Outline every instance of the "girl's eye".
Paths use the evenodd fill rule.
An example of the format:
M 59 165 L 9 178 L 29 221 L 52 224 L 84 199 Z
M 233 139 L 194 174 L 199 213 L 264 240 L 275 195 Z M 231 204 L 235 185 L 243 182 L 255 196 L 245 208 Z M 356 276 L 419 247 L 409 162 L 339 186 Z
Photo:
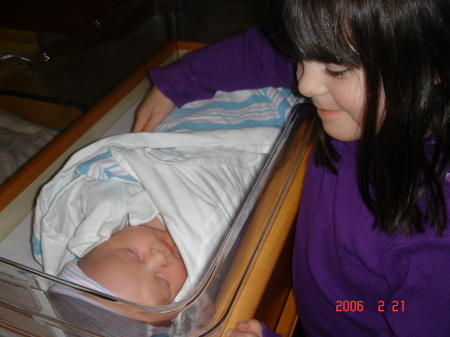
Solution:
M 340 70 L 336 69 L 328 68 L 328 66 L 325 70 L 326 74 L 332 77 L 333 77 L 337 78 L 342 77 L 350 70 L 349 68 L 339 69 Z

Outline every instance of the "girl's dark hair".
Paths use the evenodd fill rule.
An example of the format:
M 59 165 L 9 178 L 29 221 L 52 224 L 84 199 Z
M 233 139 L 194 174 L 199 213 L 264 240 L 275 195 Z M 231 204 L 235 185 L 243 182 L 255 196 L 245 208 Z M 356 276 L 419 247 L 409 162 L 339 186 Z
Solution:
M 358 158 L 358 185 L 363 200 L 375 217 L 374 225 L 391 234 L 400 231 L 407 235 L 425 231 L 428 226 L 435 229 L 440 236 L 447 225 L 446 201 L 441 187 L 444 180 L 445 169 L 449 167 L 450 153 L 450 1 L 446 0 L 269 0 L 269 35 L 281 51 L 294 62 L 309 60 L 346 65 L 364 70 L 366 86 L 366 105 Z M 323 128 L 319 128 L 315 151 L 316 162 L 336 172 L 333 164 L 339 158 Z M 376 117 L 381 114 L 381 126 Z

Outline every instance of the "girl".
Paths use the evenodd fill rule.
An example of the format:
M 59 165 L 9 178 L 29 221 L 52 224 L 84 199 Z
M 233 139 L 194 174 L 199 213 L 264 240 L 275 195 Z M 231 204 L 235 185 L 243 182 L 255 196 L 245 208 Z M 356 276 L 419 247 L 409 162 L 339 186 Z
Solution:
M 450 1 L 443 0 L 277 0 L 269 2 L 270 36 L 284 55 L 297 64 L 298 89 L 316 105 L 318 120 L 314 151 L 308 166 L 299 212 L 293 261 L 294 288 L 299 316 L 306 336 L 450 336 L 450 232 L 448 228 L 450 203 Z M 144 124 L 168 113 L 171 104 L 181 104 L 192 99 L 203 98 L 217 90 L 232 90 L 270 85 L 292 86 L 291 66 L 256 29 L 193 55 L 169 68 L 150 72 L 157 86 L 144 103 L 137 119 L 135 130 L 144 129 Z M 237 329 L 228 331 L 226 336 L 273 336 L 262 324 L 253 320 L 237 324 Z M 225 52 L 225 60 L 217 57 Z

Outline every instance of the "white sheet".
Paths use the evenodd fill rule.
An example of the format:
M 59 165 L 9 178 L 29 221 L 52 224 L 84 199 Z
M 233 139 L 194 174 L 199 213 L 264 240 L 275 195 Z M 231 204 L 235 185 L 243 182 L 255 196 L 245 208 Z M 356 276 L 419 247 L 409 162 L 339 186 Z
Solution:
M 32 233 L 32 226 L 34 215 L 34 209 L 33 212 L 29 213 L 11 232 L 5 239 L 0 242 L 0 256 L 28 267 L 42 271 L 42 267 L 33 257 L 31 245 Z M 103 136 L 106 137 L 131 132 L 135 114 L 137 107 L 140 103 L 140 100 L 124 114 Z
M 108 239 L 113 232 L 128 224 L 137 225 L 149 221 L 159 214 L 176 242 L 190 275 L 177 299 L 181 299 L 197 286 L 225 234 L 230 227 L 242 203 L 272 148 L 279 131 L 274 128 L 248 128 L 250 129 L 203 131 L 180 133 L 149 133 L 127 134 L 103 139 L 77 152 L 64 167 L 42 190 L 36 205 L 35 234 L 41 243 L 44 271 L 56 276 L 64 265 L 76 256 L 81 257 L 98 244 Z M 109 151 L 124 170 L 140 183 L 115 180 L 94 180 L 76 171 L 79 165 L 96 156 Z

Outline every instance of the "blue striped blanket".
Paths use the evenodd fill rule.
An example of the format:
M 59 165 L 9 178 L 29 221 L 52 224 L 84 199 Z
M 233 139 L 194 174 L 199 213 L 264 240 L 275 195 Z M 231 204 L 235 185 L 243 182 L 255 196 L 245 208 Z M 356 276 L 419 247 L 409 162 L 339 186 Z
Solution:
M 268 88 L 230 92 L 224 92 L 218 91 L 212 99 L 198 101 L 186 104 L 181 108 L 174 110 L 154 131 L 175 131 L 229 129 L 257 127 L 274 127 L 281 128 L 285 123 L 293 106 L 297 104 L 301 99 L 297 96 L 290 89 L 268 87 Z

